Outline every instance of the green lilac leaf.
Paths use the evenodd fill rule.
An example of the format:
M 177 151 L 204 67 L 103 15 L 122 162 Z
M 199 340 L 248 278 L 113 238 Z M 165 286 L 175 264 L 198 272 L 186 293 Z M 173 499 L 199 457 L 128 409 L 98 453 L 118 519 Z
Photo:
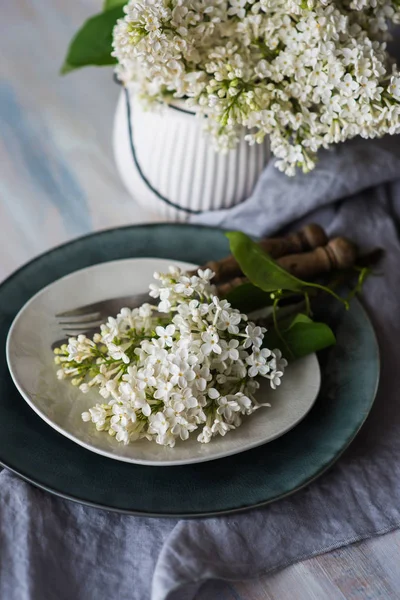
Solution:
M 123 6 L 118 5 L 87 20 L 81 28 L 75 35 L 70 44 L 65 61 L 61 70 L 61 74 L 65 74 L 73 70 L 90 65 L 102 66 L 115 64 L 117 62 L 115 58 L 111 56 L 112 48 L 112 39 L 113 29 L 117 20 L 124 15 Z
M 229 240 L 231 252 L 237 261 L 244 275 L 256 286 L 267 292 L 274 292 L 278 290 L 286 290 L 296 292 L 302 292 L 306 285 L 299 279 L 295 277 L 282 268 L 252 240 L 245 234 L 238 231 L 226 233 Z
M 266 292 L 274 292 L 281 290 L 304 293 L 309 292 L 311 288 L 318 289 L 331 295 L 344 304 L 347 310 L 349 305 L 347 300 L 339 296 L 331 289 L 318 283 L 304 281 L 291 274 L 274 261 L 271 257 L 260 248 L 260 246 L 245 234 L 238 231 L 226 233 L 230 243 L 231 252 L 237 261 L 243 272 L 250 281 L 250 282 L 259 287 Z
M 320 322 L 315 322 L 305 315 L 297 314 L 286 329 L 280 329 L 279 333 L 273 328 L 267 331 L 264 338 L 264 345 L 270 348 L 279 348 L 287 359 L 293 360 L 324 349 L 335 344 L 336 340 L 332 331 L 327 324 Z
M 273 304 L 269 293 L 262 290 L 251 283 L 245 283 L 233 289 L 226 297 L 226 298 L 234 308 L 237 308 L 240 312 L 248 314 L 249 313 Z
M 313 321 L 310 317 L 303 313 L 298 313 L 291 321 L 287 328 L 288 330 L 299 323 L 313 323 Z

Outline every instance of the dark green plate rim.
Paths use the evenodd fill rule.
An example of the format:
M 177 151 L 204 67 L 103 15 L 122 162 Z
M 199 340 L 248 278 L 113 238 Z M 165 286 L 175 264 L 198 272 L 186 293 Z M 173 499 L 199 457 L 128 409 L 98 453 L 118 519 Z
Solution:
M 174 512 L 150 511 L 121 508 L 85 499 L 40 482 L 40 475 L 33 475 L 20 468 L 14 468 L 10 461 L 0 456 L 0 465 L 37 487 L 62 498 L 81 504 L 109 511 L 138 516 L 177 518 L 197 518 L 215 516 L 235 513 L 266 505 L 279 499 L 284 498 L 307 486 L 332 467 L 332 466 L 349 446 L 356 436 L 367 418 L 373 404 L 379 384 L 380 369 L 379 346 L 371 322 L 365 310 L 358 300 L 354 300 L 353 307 L 364 321 L 364 327 L 368 327 L 374 356 L 374 363 L 376 374 L 374 385 L 370 388 L 367 401 L 362 416 L 357 425 L 346 438 L 340 448 L 332 457 L 317 468 L 312 475 L 305 477 L 301 484 L 291 487 L 287 492 L 278 494 L 259 502 L 255 502 L 226 509 Z M 74 245 L 89 242 L 93 239 L 120 232 L 129 231 L 166 229 L 176 229 L 178 234 L 186 229 L 190 229 L 194 235 L 196 231 L 206 232 L 218 232 L 222 236 L 223 230 L 202 226 L 196 226 L 178 223 L 154 223 L 147 225 L 131 225 L 94 232 L 57 246 L 29 261 L 14 272 L 0 284 L 0 296 L 4 287 L 31 267 L 42 261 L 47 256 L 73 247 Z M 214 257 L 206 254 L 208 249 L 205 249 L 204 261 Z M 179 260 L 193 260 L 193 257 L 181 256 Z M 79 266 L 67 272 L 72 272 L 83 267 Z M 223 458 L 214 462 L 221 462 L 227 460 Z M 0 358 L 5 361 L 5 357 L 0 354 Z M 5 356 L 5 347 L 1 351 Z M 149 252 L 147 256 L 155 256 Z M 114 256 L 108 260 L 115 260 Z M 167 468 L 173 470 L 175 466 Z M 155 467 L 146 467 L 150 470 Z M 146 256 L 142 252 L 141 256 Z

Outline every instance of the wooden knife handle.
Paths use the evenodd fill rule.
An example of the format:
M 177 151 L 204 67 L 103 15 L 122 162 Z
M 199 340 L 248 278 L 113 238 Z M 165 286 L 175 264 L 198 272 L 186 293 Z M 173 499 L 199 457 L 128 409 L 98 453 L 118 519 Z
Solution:
M 261 248 L 266 252 L 270 254 L 272 258 L 276 259 L 285 255 L 298 253 L 327 244 L 328 239 L 326 234 L 322 227 L 317 224 L 309 224 L 299 231 L 280 238 L 265 238 L 260 243 Z M 218 261 L 211 261 L 205 264 L 202 268 L 209 268 L 215 272 L 213 283 L 217 284 L 227 280 L 231 280 L 236 277 L 241 275 L 241 270 L 234 257 L 230 255 Z
M 276 259 L 288 254 L 294 254 L 303 252 L 320 246 L 324 246 L 328 241 L 328 237 L 322 227 L 317 224 L 309 224 L 298 231 L 281 238 L 267 238 L 263 240 L 259 244 L 263 250 L 269 254 L 272 258 Z
M 357 246 L 346 238 L 338 237 L 330 241 L 327 245 L 315 248 L 313 251 L 297 254 L 292 254 L 279 258 L 276 262 L 283 268 L 295 276 L 307 280 L 311 279 L 334 270 L 346 269 L 354 265 L 357 259 Z M 223 297 L 238 286 L 248 282 L 247 277 L 239 276 L 217 286 L 218 295 Z
M 294 254 L 281 257 L 277 262 L 286 270 L 295 276 L 304 279 L 312 279 L 313 277 L 327 273 L 333 270 L 345 269 L 353 266 L 357 258 L 357 247 L 349 239 L 338 237 L 330 241 L 327 245 L 316 248 L 310 252 L 303 253 L 298 255 Z

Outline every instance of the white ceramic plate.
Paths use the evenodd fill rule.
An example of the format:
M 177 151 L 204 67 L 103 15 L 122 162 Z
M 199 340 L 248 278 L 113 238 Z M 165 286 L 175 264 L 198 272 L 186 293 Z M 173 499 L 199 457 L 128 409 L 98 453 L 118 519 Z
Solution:
M 85 395 L 66 381 L 58 381 L 51 345 L 59 336 L 55 314 L 97 301 L 144 292 L 148 289 L 154 271 L 166 271 L 171 261 L 160 259 L 127 259 L 104 263 L 77 271 L 53 283 L 39 292 L 23 307 L 14 320 L 7 339 L 7 361 L 14 382 L 22 396 L 35 412 L 51 426 L 60 433 L 89 450 L 117 460 L 148 465 L 180 465 L 217 459 L 253 448 L 277 438 L 287 432 L 303 419 L 314 403 L 320 387 L 320 370 L 315 353 L 289 365 L 279 388 L 274 392 L 265 380 L 258 393 L 260 400 L 271 402 L 271 408 L 262 408 L 246 418 L 242 426 L 223 437 L 218 436 L 208 444 L 198 444 L 195 436 L 171 449 L 143 440 L 124 446 L 106 434 L 96 431 L 94 425 L 81 421 L 81 413 L 102 399 L 94 390 Z M 174 262 L 184 269 L 193 268 L 193 264 Z

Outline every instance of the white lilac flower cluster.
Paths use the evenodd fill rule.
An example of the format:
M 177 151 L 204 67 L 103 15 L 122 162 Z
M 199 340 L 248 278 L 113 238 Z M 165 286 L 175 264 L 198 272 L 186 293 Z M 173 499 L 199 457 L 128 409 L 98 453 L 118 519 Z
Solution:
M 118 60 L 117 75 L 125 85 L 134 87 L 147 102 L 185 98 L 198 107 L 199 114 L 208 117 L 205 121 L 220 148 L 225 150 L 236 145 L 243 127 L 248 129 L 247 141 L 259 144 L 267 134 L 279 169 L 292 176 L 298 166 L 306 172 L 314 168 L 318 149 L 357 136 L 369 138 L 400 132 L 400 75 L 386 49 L 388 22 L 400 22 L 400 3 L 396 0 L 130 0 L 125 8 L 126 16 L 118 21 L 114 30 L 113 55 Z
M 249 321 L 247 317 L 216 296 L 210 282 L 213 272 L 199 270 L 197 275 L 190 276 L 171 266 L 168 274 L 155 274 L 157 283 L 150 286 L 150 296 L 160 299 L 157 307 L 147 303 L 136 309 L 123 308 L 116 318 L 109 318 L 92 340 L 82 336 L 70 338 L 69 343 L 56 350 L 55 362 L 60 366 L 57 374 L 60 379 L 68 377 L 86 394 L 94 385 L 106 402 L 98 404 L 82 414 L 83 421 L 93 421 L 98 431 L 106 431 L 120 442 L 127 443 L 142 438 L 173 447 L 177 438 L 187 440 L 191 432 L 197 431 L 197 441 L 207 443 L 217 434 L 223 435 L 241 425 L 242 417 L 252 413 L 261 406 L 271 406 L 259 403 L 254 396 L 260 384 L 255 378 L 260 375 L 268 379 L 273 390 L 280 384 L 287 362 L 283 359 L 279 350 L 272 351 L 262 347 L 265 330 Z

